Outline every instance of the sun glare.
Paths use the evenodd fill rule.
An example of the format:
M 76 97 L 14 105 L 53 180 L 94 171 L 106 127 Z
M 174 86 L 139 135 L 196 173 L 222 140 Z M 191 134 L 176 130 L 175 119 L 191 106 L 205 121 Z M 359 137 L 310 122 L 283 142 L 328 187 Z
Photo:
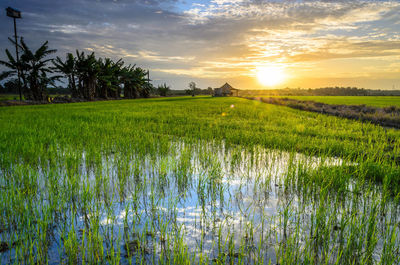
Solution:
M 265 86 L 272 86 L 277 85 L 281 83 L 285 80 L 285 74 L 282 68 L 276 67 L 258 67 L 257 70 L 257 77 L 260 83 Z

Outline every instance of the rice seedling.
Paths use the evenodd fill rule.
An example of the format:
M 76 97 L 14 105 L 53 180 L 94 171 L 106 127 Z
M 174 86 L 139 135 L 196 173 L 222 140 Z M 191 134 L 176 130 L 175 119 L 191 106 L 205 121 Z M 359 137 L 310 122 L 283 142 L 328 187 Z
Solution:
M 400 132 L 373 125 L 310 113 L 303 113 L 289 108 L 265 105 L 236 98 L 199 98 L 189 100 L 177 99 L 173 101 L 159 99 L 38 106 L 0 108 L 2 126 L 0 130 L 0 263 L 25 264 L 41 263 L 88 264 L 321 264 L 399 264 L 400 249 L 399 180 Z M 303 123 L 315 129 L 303 130 L 298 126 Z M 230 114 L 221 117 L 221 111 Z

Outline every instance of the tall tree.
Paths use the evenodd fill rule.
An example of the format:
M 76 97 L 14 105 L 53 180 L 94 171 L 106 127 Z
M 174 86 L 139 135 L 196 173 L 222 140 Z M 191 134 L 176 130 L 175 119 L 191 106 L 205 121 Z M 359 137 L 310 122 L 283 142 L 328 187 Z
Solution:
M 132 75 L 132 81 L 134 82 L 134 86 L 136 91 L 136 96 L 145 97 L 147 97 L 149 93 L 147 83 L 147 71 L 139 67 L 137 67 L 133 70 Z
M 147 72 L 142 68 L 129 65 L 129 66 L 123 68 L 121 74 L 121 79 L 124 85 L 124 98 L 137 98 L 138 96 L 147 97 L 149 96 L 151 88 L 146 84 L 146 80 Z
M 46 75 L 53 72 L 47 65 L 53 59 L 46 59 L 47 56 L 51 54 L 56 52 L 57 50 L 48 48 L 48 40 L 37 50 L 35 52 L 31 51 L 22 38 L 21 39 L 21 44 L 23 52 L 21 56 L 22 68 L 25 72 L 27 81 L 34 100 L 40 101 L 45 99 L 46 95 L 46 85 L 50 83 L 59 77 L 49 77 Z
M 95 57 L 94 53 L 85 56 L 84 52 L 79 53 L 77 50 L 77 59 L 76 63 L 78 78 L 78 86 L 84 98 L 88 100 L 94 100 L 96 93 L 96 88 L 97 80 L 100 70 L 98 63 Z
M 20 66 L 11 54 L 9 50 L 7 49 L 6 48 L 5 52 L 8 58 L 8 61 L 4 61 L 0 60 L 0 64 L 10 69 L 7 71 L 3 71 L 0 75 L 0 80 L 3 80 L 12 77 L 16 77 L 18 73 L 18 67 L 20 67 Z
M 119 98 L 120 94 L 120 77 L 123 63 L 122 59 L 118 60 L 117 62 L 113 62 L 111 59 L 107 58 L 103 59 L 101 57 L 98 61 L 99 68 L 98 83 L 97 95 L 102 98 L 107 98 L 110 96 L 115 98 Z
M 57 56 L 55 60 L 53 62 L 55 71 L 56 71 L 63 74 L 67 77 L 68 81 L 68 87 L 71 91 L 71 95 L 73 98 L 77 98 L 83 96 L 79 90 L 76 84 L 77 69 L 76 64 L 76 60 L 72 53 L 67 53 L 65 61 L 64 61 L 59 57 Z
M 60 77 L 56 76 L 47 76 L 53 72 L 47 65 L 52 59 L 47 59 L 46 57 L 51 54 L 56 52 L 56 49 L 48 49 L 48 40 L 44 43 L 34 52 L 28 47 L 22 37 L 21 39 L 19 47 L 22 51 L 19 63 L 14 59 L 10 52 L 6 49 L 6 54 L 9 61 L 0 61 L 1 64 L 11 69 L 2 73 L 0 79 L 3 79 L 17 75 L 19 67 L 23 83 L 23 88 L 25 99 L 31 99 L 41 101 L 46 98 L 46 93 L 47 85 Z
M 192 81 L 192 82 L 189 83 L 189 89 L 190 89 L 192 93 L 192 97 L 196 96 L 195 95 L 195 92 L 197 88 L 196 85 L 196 83 Z

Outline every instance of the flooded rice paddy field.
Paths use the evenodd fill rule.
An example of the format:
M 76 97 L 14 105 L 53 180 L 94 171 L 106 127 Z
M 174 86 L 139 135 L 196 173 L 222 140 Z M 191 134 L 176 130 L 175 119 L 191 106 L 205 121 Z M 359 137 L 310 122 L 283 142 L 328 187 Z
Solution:
M 399 200 L 383 192 L 380 186 L 352 178 L 350 172 L 358 165 L 335 158 L 309 157 L 305 155 L 255 147 L 245 149 L 239 146 L 225 147 L 223 143 L 171 141 L 166 152 L 140 152 L 116 153 L 105 155 L 66 151 L 60 155 L 61 159 L 33 167 L 23 163 L 10 165 L 0 171 L 1 243 L 1 263 L 30 264 L 202 264 L 400 264 Z

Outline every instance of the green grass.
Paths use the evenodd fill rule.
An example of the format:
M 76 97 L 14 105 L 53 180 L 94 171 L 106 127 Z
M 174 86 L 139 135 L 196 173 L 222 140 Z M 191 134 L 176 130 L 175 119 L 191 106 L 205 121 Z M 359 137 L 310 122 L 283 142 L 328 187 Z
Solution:
M 363 105 L 381 107 L 395 106 L 400 107 L 400 96 L 281 96 L 284 97 L 300 100 L 309 101 L 314 101 L 329 104 L 357 105 Z
M 15 94 L 0 94 L 0 101 L 13 100 L 19 100 L 19 95 Z
M 67 264 L 119 264 L 122 259 L 127 264 L 212 264 L 270 264 L 376 264 L 395 264 L 399 262 L 400 236 L 399 218 L 400 178 L 400 131 L 365 123 L 238 98 L 181 97 L 166 98 L 4 107 L 0 108 L 0 242 L 16 251 L 0 254 L 1 263 L 28 264 L 62 263 Z M 181 222 L 192 216 L 196 227 L 185 227 Z M 343 164 L 333 165 L 329 162 L 334 157 L 343 158 Z M 311 156 L 311 161 L 298 159 L 299 152 Z M 182 215 L 185 208 L 197 211 Z M 188 243 L 193 230 L 197 238 Z M 322 162 L 316 166 L 317 156 Z
M 15 100 L 19 100 L 19 94 L 0 94 L 0 101 Z M 49 97 L 53 97 L 60 96 L 59 94 L 50 94 Z M 22 98 L 24 101 L 24 97 L 22 94 Z M 61 96 L 64 96 L 62 93 Z
M 60 148 L 77 146 L 83 148 L 88 145 L 99 151 L 103 148 L 117 147 L 125 142 L 127 136 L 139 134 L 150 135 L 158 135 L 159 137 L 172 136 L 209 140 L 224 140 L 229 144 L 239 144 L 245 146 L 260 145 L 264 147 L 314 154 L 323 154 L 353 159 L 360 158 L 386 162 L 385 156 L 399 157 L 399 146 L 400 132 L 365 123 L 327 116 L 315 113 L 308 113 L 284 107 L 276 106 L 238 98 L 182 97 L 178 98 L 108 101 L 92 103 L 84 103 L 32 106 L 17 106 L 0 108 L 0 121 L 3 127 L 0 133 L 0 150 L 11 157 L 23 156 L 26 148 L 39 150 L 45 154 L 49 152 L 48 147 L 59 143 Z M 36 161 L 43 153 L 35 152 L 30 158 Z

